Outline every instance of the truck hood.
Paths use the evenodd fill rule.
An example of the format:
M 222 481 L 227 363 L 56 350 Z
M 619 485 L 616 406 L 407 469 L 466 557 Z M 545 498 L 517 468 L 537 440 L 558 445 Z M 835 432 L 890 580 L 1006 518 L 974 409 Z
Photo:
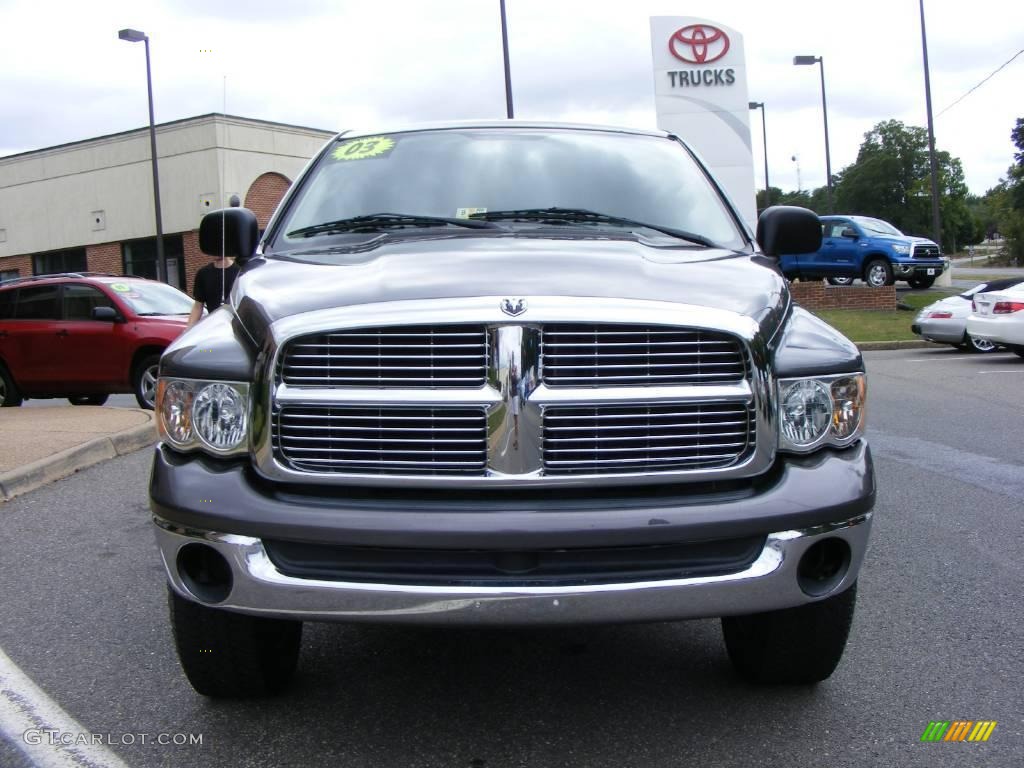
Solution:
M 653 247 L 635 239 L 504 237 L 455 237 L 399 240 L 361 252 L 288 252 L 284 258 L 257 258 L 245 264 L 231 295 L 236 314 L 256 343 L 261 343 L 269 324 L 284 317 L 323 309 L 381 302 L 459 298 L 496 295 L 513 297 L 558 296 L 636 299 L 674 302 L 724 309 L 753 318 L 770 336 L 778 325 L 789 301 L 787 284 L 770 259 L 721 249 Z
M 901 236 L 876 234 L 871 233 L 870 238 L 874 240 L 893 243 L 912 245 L 915 244 L 936 245 L 933 241 L 927 238 L 905 235 Z

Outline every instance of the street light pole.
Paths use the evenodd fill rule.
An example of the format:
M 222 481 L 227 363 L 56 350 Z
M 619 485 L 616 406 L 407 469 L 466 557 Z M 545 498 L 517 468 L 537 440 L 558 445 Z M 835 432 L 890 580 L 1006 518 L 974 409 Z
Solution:
M 793 60 L 794 65 L 807 65 L 820 64 L 821 87 L 825 142 L 827 185 L 827 197 L 828 213 L 833 213 L 833 190 L 830 160 L 829 133 L 828 127 L 826 94 L 824 72 L 823 57 L 809 56 L 795 56 Z
M 930 86 L 930 78 L 924 14 L 923 0 L 919 0 L 925 88 L 931 184 L 933 241 L 942 248 L 938 174 L 934 135 L 933 120 Z
M 153 99 L 149 43 L 149 37 L 140 31 L 131 29 L 123 29 L 118 32 L 119 39 L 131 42 L 145 42 L 147 89 L 148 97 L 152 174 L 154 197 L 156 232 L 157 260 L 157 278 L 162 282 L 168 282 L 167 267 L 164 249 L 162 219 L 159 186 Z
M 505 0 L 500 0 L 500 12 L 503 50 L 504 72 L 507 115 L 507 119 L 512 119 L 514 115 L 513 109 L 512 90 L 510 76 L 510 66 L 506 18 L 505 5 Z
M 760 109 L 762 117 L 762 130 L 764 158 L 764 167 L 766 192 L 765 201 L 765 208 L 771 205 L 771 190 L 769 178 L 766 129 L 765 106 L 763 102 L 748 102 L 748 109 Z

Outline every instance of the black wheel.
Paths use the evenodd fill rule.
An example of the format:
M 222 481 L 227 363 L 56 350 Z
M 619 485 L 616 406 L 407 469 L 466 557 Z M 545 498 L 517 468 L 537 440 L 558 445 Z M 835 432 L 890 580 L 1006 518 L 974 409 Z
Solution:
M 1020 357 L 1024 358 L 1024 346 L 1014 346 L 1011 348 L 1014 353 Z
M 866 265 L 864 279 L 871 287 L 878 287 L 895 284 L 892 269 L 889 263 L 884 259 L 874 259 Z
M 82 406 L 86 405 L 93 406 L 102 406 L 108 399 L 109 395 L 105 394 L 100 394 L 96 395 L 76 395 L 68 397 L 68 401 L 73 405 Z
M 977 353 L 988 353 L 996 351 L 997 345 L 991 341 L 971 336 L 965 333 L 964 342 L 959 346 L 964 350 Z
M 834 671 L 843 654 L 853 618 L 856 596 L 856 583 L 841 594 L 796 608 L 722 619 L 723 634 L 730 659 L 740 676 L 750 683 L 812 684 L 827 679 Z
M 909 287 L 916 289 L 928 289 L 934 284 L 936 277 L 914 277 L 907 280 Z
M 4 365 L 0 362 L 0 407 L 11 407 L 20 406 L 22 402 L 22 398 L 12 378 Z
M 152 354 L 141 359 L 133 372 L 132 379 L 133 392 L 140 407 L 144 409 L 153 410 L 155 405 L 156 389 L 160 356 L 159 354 Z
M 851 277 L 830 277 L 826 279 L 830 285 L 837 286 L 845 286 L 850 285 L 854 282 L 855 278 Z
M 302 622 L 256 617 L 207 607 L 181 597 L 168 586 L 170 617 L 179 661 L 190 683 L 199 694 L 214 698 L 241 698 L 277 694 L 286 688 L 296 668 L 301 644 Z

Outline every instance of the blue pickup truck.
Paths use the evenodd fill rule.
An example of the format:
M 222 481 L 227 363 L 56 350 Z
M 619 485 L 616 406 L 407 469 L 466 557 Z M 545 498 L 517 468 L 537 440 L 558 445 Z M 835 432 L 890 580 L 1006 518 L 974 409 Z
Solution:
M 782 255 L 779 266 L 788 279 L 824 279 L 834 285 L 848 284 L 859 278 L 873 286 L 891 285 L 898 280 L 905 280 L 912 288 L 929 288 L 948 266 L 948 261 L 941 256 L 940 247 L 931 240 L 905 235 L 890 224 L 882 220 L 863 216 L 834 215 L 820 217 L 823 229 L 821 248 L 815 253 L 796 255 Z

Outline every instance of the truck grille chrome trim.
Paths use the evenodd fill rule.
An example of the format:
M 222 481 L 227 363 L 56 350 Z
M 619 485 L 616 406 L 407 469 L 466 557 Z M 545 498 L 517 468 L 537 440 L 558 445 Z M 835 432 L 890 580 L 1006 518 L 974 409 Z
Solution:
M 554 407 L 545 409 L 542 446 L 544 469 L 547 474 L 647 472 L 726 467 L 739 462 L 755 445 L 755 422 L 748 405 L 713 403 L 691 405 L 685 404 L 584 407 Z
M 286 406 L 275 412 L 272 432 L 276 452 L 287 466 L 301 472 L 392 474 L 482 474 L 486 458 L 486 418 L 483 409 L 399 408 L 363 408 L 320 406 Z
M 738 340 L 724 333 L 688 328 L 602 324 L 552 324 L 544 327 L 541 336 L 541 364 L 544 382 L 550 386 L 648 386 L 652 384 L 731 383 L 745 379 L 744 357 Z
M 309 387 L 389 386 L 412 387 L 462 387 L 481 386 L 484 382 L 487 363 L 487 336 L 483 326 L 458 325 L 366 328 L 306 335 L 290 341 L 282 353 L 278 378 L 286 384 Z
M 773 462 L 777 439 L 775 388 L 765 338 L 754 320 L 728 311 L 661 302 L 529 296 L 529 322 L 509 318 L 490 297 L 386 303 L 315 311 L 274 322 L 254 384 L 253 445 L 255 469 L 265 477 L 278 482 L 458 488 L 569 487 L 740 479 L 763 473 Z M 447 345 L 463 343 L 464 336 L 473 338 L 471 355 L 483 354 L 468 380 L 463 382 L 461 352 Z M 353 351 L 363 340 L 370 349 Z

